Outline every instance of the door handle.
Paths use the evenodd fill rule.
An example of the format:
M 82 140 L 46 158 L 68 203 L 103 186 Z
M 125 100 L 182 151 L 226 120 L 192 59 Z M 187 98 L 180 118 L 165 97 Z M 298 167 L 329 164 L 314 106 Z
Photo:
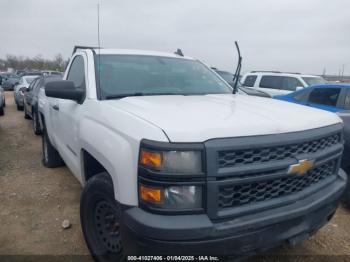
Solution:
M 59 106 L 56 104 L 52 106 L 53 109 L 59 111 Z

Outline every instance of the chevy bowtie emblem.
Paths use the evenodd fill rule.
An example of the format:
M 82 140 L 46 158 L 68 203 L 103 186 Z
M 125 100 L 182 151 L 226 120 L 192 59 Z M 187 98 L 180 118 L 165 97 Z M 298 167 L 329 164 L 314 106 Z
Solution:
M 292 165 L 289 167 L 288 174 L 299 174 L 303 175 L 305 174 L 314 167 L 314 161 L 312 160 L 299 160 L 299 163 L 297 164 Z

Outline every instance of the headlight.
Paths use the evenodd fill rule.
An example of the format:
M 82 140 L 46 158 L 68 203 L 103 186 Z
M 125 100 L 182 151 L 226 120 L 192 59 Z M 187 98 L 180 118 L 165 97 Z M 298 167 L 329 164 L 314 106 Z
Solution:
M 177 174 L 182 173 L 186 174 L 191 173 L 202 173 L 202 166 L 201 151 L 151 151 L 147 149 L 141 149 L 140 156 L 140 165 L 148 168 L 169 173 L 175 173 Z
M 193 185 L 189 186 L 182 185 L 178 186 L 158 187 L 151 186 L 140 184 L 139 192 L 141 201 L 146 202 L 148 206 L 155 208 L 170 210 L 175 210 L 198 209 L 202 208 L 202 187 Z

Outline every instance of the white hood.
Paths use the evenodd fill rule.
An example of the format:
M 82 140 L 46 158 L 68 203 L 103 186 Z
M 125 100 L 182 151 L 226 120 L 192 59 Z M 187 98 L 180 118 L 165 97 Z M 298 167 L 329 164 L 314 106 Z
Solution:
M 129 97 L 118 100 L 105 101 L 112 106 L 124 110 L 137 116 L 161 128 L 166 134 L 171 142 L 202 142 L 214 138 L 235 137 L 274 134 L 300 131 L 312 129 L 335 124 L 341 122 L 340 118 L 335 114 L 324 111 L 290 103 L 272 99 L 241 95 L 223 94 L 225 95 L 185 96 L 155 96 Z

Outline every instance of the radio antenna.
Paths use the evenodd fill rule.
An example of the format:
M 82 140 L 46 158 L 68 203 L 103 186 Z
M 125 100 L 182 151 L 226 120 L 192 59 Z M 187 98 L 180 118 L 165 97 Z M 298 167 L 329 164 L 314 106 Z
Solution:
M 101 47 L 100 36 L 100 0 L 98 0 L 97 7 L 97 23 L 98 45 L 98 88 L 100 91 L 100 74 L 101 70 L 100 65 L 100 51 Z
M 98 0 L 97 7 L 97 27 L 98 33 L 97 31 L 98 37 L 98 47 L 100 50 L 101 45 L 100 40 L 100 4 Z

